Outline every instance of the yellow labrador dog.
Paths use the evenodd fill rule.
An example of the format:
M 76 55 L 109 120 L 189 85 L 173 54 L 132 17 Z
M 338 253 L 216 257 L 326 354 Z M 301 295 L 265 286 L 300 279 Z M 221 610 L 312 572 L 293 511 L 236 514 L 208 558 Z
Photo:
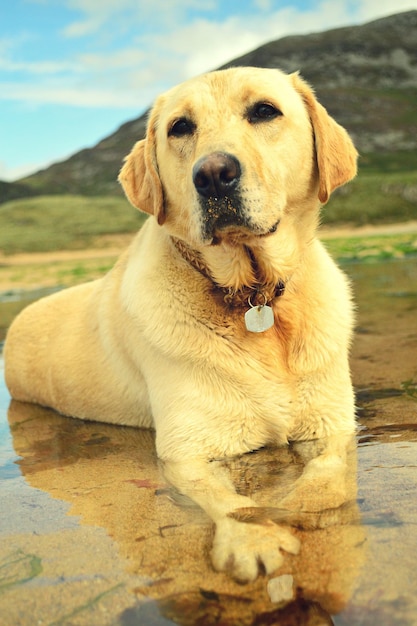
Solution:
M 157 451 L 169 481 L 201 506 L 216 524 L 211 559 L 216 570 L 228 570 L 238 580 L 253 580 L 260 571 L 272 572 L 282 564 L 283 551 L 297 553 L 299 541 L 288 529 L 261 518 L 252 499 L 238 494 L 217 460 L 289 441 L 323 440 L 320 455 L 308 463 L 294 490 L 278 506 L 308 509 L 309 494 L 315 489 L 324 507 L 338 507 L 343 501 L 344 444 L 354 430 L 354 402 L 348 364 L 353 318 L 349 284 L 316 237 L 320 203 L 325 204 L 334 189 L 355 177 L 357 154 L 345 130 L 330 117 L 298 74 L 286 75 L 275 69 L 237 68 L 210 73 L 184 83 L 159 97 L 149 117 L 147 137 L 135 144 L 120 173 L 120 181 L 131 204 L 152 215 L 110 273 L 103 278 L 50 296 L 26 308 L 10 327 L 5 348 L 6 380 L 13 398 L 52 407 L 66 416 L 155 429 Z M 328 487 L 336 475 L 338 489 Z

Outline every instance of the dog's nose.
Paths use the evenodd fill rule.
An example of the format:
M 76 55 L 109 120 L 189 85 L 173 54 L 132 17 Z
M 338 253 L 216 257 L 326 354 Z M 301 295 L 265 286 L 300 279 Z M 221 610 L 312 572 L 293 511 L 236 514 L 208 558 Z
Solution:
M 216 152 L 204 157 L 203 157 L 194 165 L 193 172 L 193 180 L 195 187 L 199 194 L 207 198 L 222 198 L 231 193 L 237 185 L 241 174 L 241 170 L 239 162 L 233 155 L 220 152 Z

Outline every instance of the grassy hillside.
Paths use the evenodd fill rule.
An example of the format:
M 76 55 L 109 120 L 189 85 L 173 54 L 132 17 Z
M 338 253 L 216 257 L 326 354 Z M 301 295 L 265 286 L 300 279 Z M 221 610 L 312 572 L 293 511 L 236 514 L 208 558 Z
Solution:
M 94 238 L 102 235 L 134 232 L 139 229 L 144 220 L 144 215 L 136 211 L 123 197 L 89 197 L 65 195 L 57 196 L 42 196 L 11 201 L 0 206 L 0 251 L 6 254 L 22 252 L 35 252 L 86 248 L 90 246 Z
M 417 150 L 408 150 L 404 151 L 385 152 L 381 151 L 376 152 L 360 153 L 359 162 L 360 178 L 365 174 L 378 174 L 382 175 L 394 173 L 413 173 L 417 172 Z M 415 124 L 417 129 L 417 115 Z
M 336 191 L 323 211 L 322 222 L 329 225 L 344 224 L 350 224 L 356 226 L 360 226 L 368 224 L 386 224 L 417 219 L 417 170 L 413 172 L 382 172 L 375 173 L 365 170 L 352 182 Z

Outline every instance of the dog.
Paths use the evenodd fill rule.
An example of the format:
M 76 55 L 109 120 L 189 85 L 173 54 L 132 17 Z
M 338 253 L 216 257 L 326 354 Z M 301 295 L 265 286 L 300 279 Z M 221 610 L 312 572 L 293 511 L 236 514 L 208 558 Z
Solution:
M 333 120 L 298 73 L 287 75 L 278 70 L 243 67 L 209 73 L 185 82 L 158 97 L 150 114 L 145 139 L 136 143 L 124 163 L 118 178 L 130 203 L 151 216 L 106 277 L 47 296 L 23 310 L 9 328 L 5 345 L 5 376 L 12 398 L 51 407 L 63 415 L 156 430 L 156 449 L 168 481 L 203 508 L 216 525 L 211 556 L 214 569 L 227 572 L 240 582 L 254 580 L 260 572 L 271 573 L 281 566 L 285 552 L 297 554 L 300 540 L 283 524 L 276 524 L 261 514 L 254 499 L 237 493 L 228 474 L 216 460 L 233 457 L 264 447 L 311 440 L 322 440 L 321 453 L 307 464 L 294 489 L 276 506 L 282 509 L 308 510 L 312 489 L 323 508 L 336 508 L 344 502 L 345 447 L 355 430 L 354 399 L 348 362 L 354 317 L 350 283 L 316 237 L 320 210 L 334 190 L 356 176 L 357 153 L 347 132 Z

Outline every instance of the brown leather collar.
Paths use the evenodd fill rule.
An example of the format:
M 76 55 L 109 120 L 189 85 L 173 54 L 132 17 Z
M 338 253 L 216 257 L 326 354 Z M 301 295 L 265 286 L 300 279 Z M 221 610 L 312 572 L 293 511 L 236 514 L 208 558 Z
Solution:
M 274 299 L 283 295 L 285 290 L 285 285 L 281 280 L 276 284 L 272 283 L 266 284 L 258 284 L 254 286 L 245 286 L 237 290 L 221 286 L 216 283 L 211 276 L 202 256 L 198 251 L 194 250 L 181 240 L 171 237 L 172 241 L 175 247 L 182 257 L 186 261 L 195 269 L 212 282 L 215 288 L 223 293 L 224 302 L 230 307 L 251 306 L 261 306 L 271 303 Z

